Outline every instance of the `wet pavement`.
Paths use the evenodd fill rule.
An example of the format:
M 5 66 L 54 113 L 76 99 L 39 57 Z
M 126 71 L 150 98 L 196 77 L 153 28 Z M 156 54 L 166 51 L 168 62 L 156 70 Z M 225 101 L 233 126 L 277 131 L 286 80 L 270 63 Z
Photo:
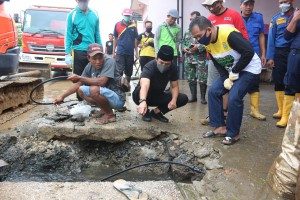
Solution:
M 221 145 L 221 138 L 208 139 L 204 139 L 200 136 L 211 128 L 209 127 L 200 125 L 200 119 L 207 116 L 207 105 L 201 105 L 200 102 L 189 104 L 184 107 L 169 113 L 166 115 L 170 120 L 169 131 L 176 130 L 180 135 L 190 146 L 191 151 L 196 151 L 198 146 L 203 145 L 211 146 L 221 154 L 220 163 L 223 167 L 219 169 L 210 170 L 204 183 L 210 183 L 210 187 L 205 187 L 198 182 L 195 184 L 198 188 L 202 196 L 206 196 L 209 199 L 278 199 L 268 194 L 264 196 L 266 189 L 266 179 L 268 171 L 273 162 L 280 152 L 284 129 L 280 129 L 275 126 L 276 121 L 272 117 L 273 112 L 276 112 L 276 103 L 272 85 L 262 84 L 260 89 L 261 91 L 261 113 L 267 116 L 267 121 L 259 121 L 249 116 L 249 97 L 245 96 L 245 108 L 241 133 L 241 140 L 233 146 L 228 147 Z M 0 125 L 0 131 L 4 133 L 14 129 L 39 117 L 40 113 L 52 107 L 50 106 L 37 106 Z M 45 96 L 47 101 L 67 88 L 70 83 L 66 81 L 50 84 L 45 89 Z M 128 96 L 126 106 L 130 111 L 130 115 L 136 116 L 136 120 L 141 120 L 136 111 L 136 107 L 132 101 L 131 96 Z M 188 94 L 188 87 L 185 81 L 180 82 L 181 90 Z M 150 125 L 159 126 L 167 126 L 155 121 Z M 4 116 L 10 114 L 10 112 L 5 112 Z M 74 95 L 68 99 L 75 99 Z M 257 194 L 263 194 L 259 198 Z M 144 126 L 149 126 L 146 122 Z M 116 120 L 123 120 L 119 118 Z

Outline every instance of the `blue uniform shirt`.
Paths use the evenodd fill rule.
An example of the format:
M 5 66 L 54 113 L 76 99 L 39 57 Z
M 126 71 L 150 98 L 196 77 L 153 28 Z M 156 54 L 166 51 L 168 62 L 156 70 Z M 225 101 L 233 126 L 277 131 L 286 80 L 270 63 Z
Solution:
M 261 13 L 253 12 L 248 19 L 244 17 L 243 17 L 247 30 L 249 37 L 250 42 L 258 56 L 259 55 L 260 55 L 259 36 L 262 33 L 264 33 L 264 25 L 263 16 Z
M 66 54 L 70 54 L 72 50 L 72 49 L 77 50 L 83 51 L 87 51 L 89 45 L 93 43 L 97 43 L 101 45 L 102 45 L 99 28 L 99 18 L 96 12 L 92 11 L 89 8 L 87 12 L 83 12 L 82 10 L 77 7 L 75 9 L 70 12 L 67 18 L 67 27 L 65 41 L 65 50 Z
M 292 40 L 286 40 L 284 37 L 284 33 L 289 21 L 290 16 L 286 15 L 285 15 L 280 12 L 273 16 L 270 26 L 268 38 L 267 53 L 267 59 L 274 59 L 275 49 L 275 48 L 286 47 L 290 47 L 291 41 Z

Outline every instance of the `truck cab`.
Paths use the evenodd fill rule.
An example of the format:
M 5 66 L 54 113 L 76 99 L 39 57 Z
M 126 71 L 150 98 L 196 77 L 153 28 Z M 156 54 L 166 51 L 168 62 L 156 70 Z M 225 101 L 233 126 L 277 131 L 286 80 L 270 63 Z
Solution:
M 66 8 L 43 6 L 33 6 L 25 10 L 24 15 L 22 31 L 22 51 L 20 55 L 20 63 L 39 64 L 45 64 L 53 69 L 57 68 L 62 69 L 67 69 L 68 67 L 65 63 L 65 52 L 64 41 L 66 29 L 66 22 L 68 13 L 73 9 L 71 8 Z
M 20 62 L 18 62 L 20 49 L 17 45 L 18 35 L 16 26 L 14 21 L 11 15 L 8 14 L 5 9 L 5 1 L 10 1 L 8 0 L 0 0 L 0 22 L 1 26 L 0 31 L 0 76 L 12 74 L 16 73 L 18 69 L 19 63 Z

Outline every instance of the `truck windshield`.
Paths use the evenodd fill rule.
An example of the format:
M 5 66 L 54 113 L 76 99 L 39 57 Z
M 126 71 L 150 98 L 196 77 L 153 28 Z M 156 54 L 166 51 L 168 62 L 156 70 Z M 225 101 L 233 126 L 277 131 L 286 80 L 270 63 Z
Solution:
M 35 34 L 44 34 L 42 33 L 63 35 L 65 34 L 67 15 L 69 14 L 66 12 L 57 11 L 37 10 L 26 10 L 24 18 L 24 28 L 23 32 Z

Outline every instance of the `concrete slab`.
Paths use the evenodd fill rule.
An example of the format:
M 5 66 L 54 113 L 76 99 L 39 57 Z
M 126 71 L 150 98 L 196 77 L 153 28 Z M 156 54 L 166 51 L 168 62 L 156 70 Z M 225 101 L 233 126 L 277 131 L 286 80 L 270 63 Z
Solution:
M 126 200 L 127 198 L 122 194 L 116 190 L 111 182 L 67 182 L 63 183 L 55 182 L 44 183 L 32 182 L 22 182 L 18 183 L 12 182 L 2 182 L 0 185 L 0 199 L 3 200 L 51 200 L 55 199 L 60 200 L 72 200 L 76 199 L 85 200 L 101 200 L 99 199 L 108 200 Z M 170 181 L 158 181 L 154 182 L 150 181 L 148 182 L 134 182 L 132 183 L 136 188 L 141 190 L 149 195 L 152 199 L 175 200 L 179 200 L 183 199 L 178 189 L 174 182 Z

